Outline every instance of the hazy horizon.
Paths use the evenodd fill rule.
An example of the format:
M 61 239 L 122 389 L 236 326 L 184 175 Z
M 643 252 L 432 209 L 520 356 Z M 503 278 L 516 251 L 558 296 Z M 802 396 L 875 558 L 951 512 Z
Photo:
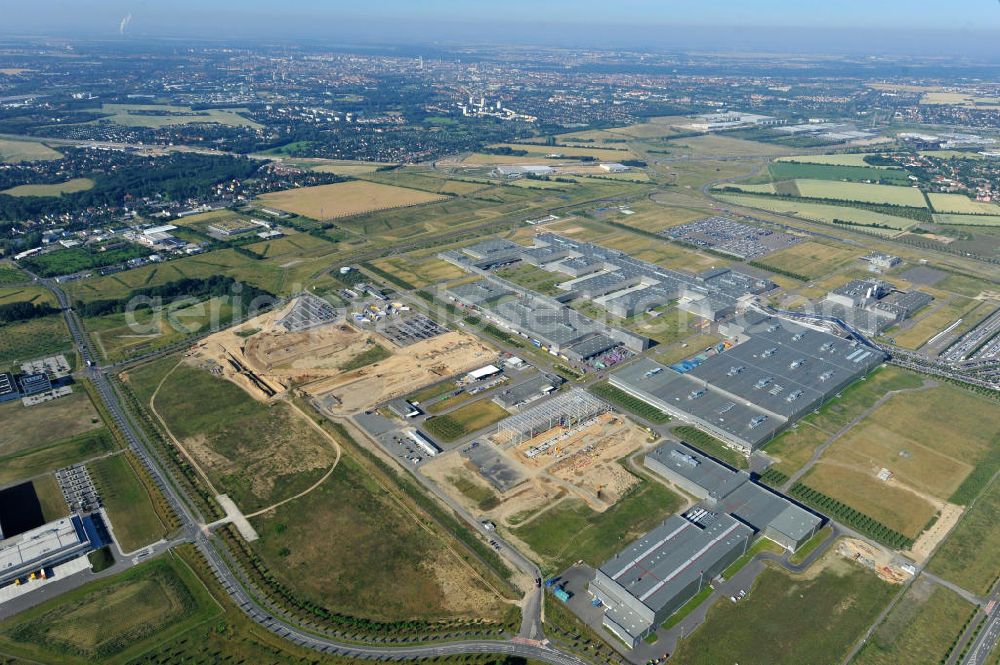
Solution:
M 808 6 L 787 0 L 766 0 L 752 4 L 723 1 L 707 6 L 691 1 L 622 0 L 616 3 L 556 0 L 542 4 L 510 0 L 500 7 L 443 0 L 427 0 L 418 4 L 387 0 L 363 8 L 353 3 L 301 0 L 292 8 L 277 9 L 262 0 L 208 0 L 204 2 L 181 0 L 168 4 L 114 0 L 97 7 L 61 0 L 42 0 L 6 8 L 0 34 L 11 36 L 74 36 L 84 38 L 193 38 L 197 39 L 422 44 L 435 42 L 679 50 L 800 52 L 869 55 L 914 54 L 997 59 L 1000 36 L 1000 3 L 981 0 L 963 0 L 913 11 L 913 4 L 890 0 L 871 6 L 857 0 L 845 0 L 830 6 Z

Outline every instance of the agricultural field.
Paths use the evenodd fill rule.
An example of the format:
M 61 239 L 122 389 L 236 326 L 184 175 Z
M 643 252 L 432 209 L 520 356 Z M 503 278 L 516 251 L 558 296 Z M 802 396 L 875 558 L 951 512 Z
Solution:
M 234 383 L 171 356 L 130 371 L 125 378 L 145 403 L 151 403 L 154 416 L 161 419 L 178 445 L 194 458 L 217 492 L 228 494 L 244 512 L 260 509 L 309 488 L 328 469 L 335 459 L 335 451 L 331 443 L 314 429 L 286 403 L 262 404 Z M 204 404 L 211 404 L 213 408 L 206 411 Z
M 970 603 L 954 592 L 921 578 L 911 587 L 886 618 L 852 663 L 852 665 L 895 665 L 899 663 L 937 663 L 945 660 L 950 646 L 960 633 L 965 622 L 975 609 Z
M 787 161 L 774 161 L 769 166 L 769 173 L 774 180 L 807 179 L 860 181 L 886 181 L 891 184 L 900 185 L 906 185 L 910 184 L 907 171 L 900 169 L 878 168 L 867 166 L 854 166 L 806 163 Z
M 7 456 L 37 449 L 57 440 L 75 436 L 102 427 L 101 420 L 88 395 L 81 385 L 76 385 L 73 393 L 65 397 L 28 407 L 17 400 L 0 403 L 0 420 L 5 424 L 0 430 L 0 456 Z
M 489 181 L 480 182 L 457 179 L 452 179 L 437 171 L 431 171 L 414 167 L 405 167 L 388 171 L 371 174 L 363 178 L 367 181 L 439 194 L 456 196 L 472 194 L 492 185 Z
M 995 479 L 975 502 L 943 543 L 928 565 L 928 570 L 975 593 L 986 595 L 1000 575 L 1000 529 L 996 529 L 996 520 L 1000 510 L 1000 483 Z
M 1000 214 L 991 215 L 985 214 L 934 214 L 934 223 L 948 225 L 981 226 L 1000 227 Z
M 511 414 L 490 399 L 481 399 L 473 403 L 463 406 L 444 415 L 431 417 L 424 422 L 424 428 L 434 437 L 445 442 L 454 441 L 496 423 Z
M 809 179 L 797 179 L 793 181 L 800 197 L 812 198 L 924 208 L 926 203 L 922 192 L 916 188 L 884 185 Z
M 445 197 L 418 190 L 364 181 L 350 181 L 339 183 L 294 189 L 266 194 L 257 198 L 257 202 L 266 206 L 320 220 L 356 215 L 363 213 L 429 203 L 441 200 Z
M 598 161 L 618 162 L 624 159 L 634 158 L 633 153 L 624 145 L 614 148 L 601 148 L 553 146 L 543 146 L 527 143 L 503 143 L 490 146 L 494 148 L 501 148 L 508 147 L 514 150 L 522 150 L 527 151 L 528 155 L 520 156 L 512 156 L 517 160 L 513 163 L 532 163 L 532 161 L 545 160 L 545 156 L 549 154 L 561 154 L 568 158 L 577 157 L 592 157 Z M 484 155 L 488 163 L 504 163 L 502 162 L 489 162 L 492 157 L 507 159 L 505 155 L 488 155 Z M 549 161 L 555 162 L 566 161 L 561 159 L 553 159 Z
M 175 555 L 169 553 L 119 575 L 93 582 L 25 611 L 0 624 L 0 647 L 4 652 L 37 662 L 57 662 L 69 665 L 92 663 L 125 663 L 160 643 L 175 639 L 188 630 L 220 614 L 221 610 L 208 591 L 186 564 Z
M 809 240 L 771 254 L 761 259 L 761 264 L 811 279 L 817 279 L 840 269 L 856 260 L 863 253 L 858 249 L 853 249 L 841 244 L 835 244 L 817 240 Z
M 603 512 L 594 511 L 581 499 L 567 498 L 534 518 L 530 518 L 511 530 L 512 534 L 534 551 L 547 574 L 561 571 L 581 558 L 591 565 L 600 565 L 625 544 L 647 532 L 680 507 L 682 499 L 658 482 L 641 477 L 640 483 L 615 504 Z
M 1000 109 L 1000 98 L 992 97 L 978 97 L 967 93 L 942 91 L 929 91 L 924 93 L 920 100 L 920 104 L 929 105 L 951 105 L 984 110 L 995 110 Z
M 694 137 L 685 137 L 672 141 L 667 144 L 674 154 L 687 154 L 699 157 L 715 156 L 736 157 L 768 157 L 784 151 L 784 147 L 771 145 L 765 143 L 723 136 L 716 134 L 705 134 Z
M 330 477 L 310 494 L 251 520 L 261 538 L 252 545 L 278 580 L 304 598 L 344 614 L 383 621 L 461 617 L 497 618 L 506 607 L 430 529 L 373 479 L 352 456 L 346 453 Z
M 129 127 L 157 128 L 198 123 L 216 124 L 234 127 L 247 127 L 258 129 L 262 126 L 237 113 L 238 109 L 220 109 L 192 110 L 191 107 L 163 105 L 117 104 L 103 104 L 100 111 L 107 116 L 94 122 L 108 122 Z
M 721 663 L 738 663 L 745 665 L 837 665 L 895 594 L 895 587 L 880 581 L 873 573 L 837 558 L 829 562 L 821 572 L 803 577 L 793 577 L 768 567 L 756 581 L 745 598 L 736 604 L 721 599 L 709 610 L 705 623 L 680 643 L 670 660 L 682 665 L 717 665 Z
M 854 167 L 882 169 L 887 168 L 882 166 L 873 166 L 867 163 L 864 158 L 870 155 L 863 153 L 848 153 L 846 154 L 828 154 L 785 156 L 776 158 L 774 162 L 782 162 Z
M 157 514 L 147 491 L 137 476 L 137 472 L 131 465 L 129 458 L 124 453 L 97 460 L 87 465 L 87 469 L 99 492 L 111 522 L 115 537 L 126 554 L 165 537 L 167 529 Z
M 352 160 L 318 160 L 313 164 L 305 163 L 312 171 L 327 173 L 332 173 L 336 175 L 351 176 L 365 175 L 376 172 L 380 168 L 395 166 L 391 163 L 375 162 L 367 162 Z
M 0 191 L 1 194 L 17 197 L 56 197 L 65 194 L 75 193 L 89 190 L 95 185 L 94 181 L 88 178 L 74 178 L 62 183 L 46 184 L 27 184 Z
M 935 212 L 940 213 L 995 216 L 1000 215 L 1000 205 L 976 201 L 962 194 L 928 193 L 928 197 Z
M 916 221 L 912 219 L 856 208 L 850 206 L 818 203 L 783 199 L 777 196 L 747 195 L 720 193 L 717 197 L 729 203 L 750 208 L 756 208 L 777 213 L 793 215 L 802 219 L 830 224 L 834 224 L 836 219 L 850 224 L 843 225 L 847 228 L 857 227 L 865 233 L 887 236 L 895 236 L 915 225 Z
M 62 158 L 62 154 L 40 142 L 15 140 L 0 138 L 0 163 L 16 163 L 30 161 L 57 160 Z
M 56 314 L 32 320 L 0 326 L 0 367 L 3 367 L 68 350 L 73 346 L 62 315 Z

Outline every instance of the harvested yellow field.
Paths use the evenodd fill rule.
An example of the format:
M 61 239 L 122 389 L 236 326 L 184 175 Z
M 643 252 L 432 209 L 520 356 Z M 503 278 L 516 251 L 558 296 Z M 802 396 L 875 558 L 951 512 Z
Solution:
M 967 196 L 960 194 L 929 193 L 928 196 L 935 211 L 941 213 L 949 213 L 981 215 L 1000 215 L 1000 205 L 972 200 Z
M 0 139 L 0 162 L 9 163 L 16 163 L 24 161 L 54 160 L 62 158 L 62 154 L 39 142 L 16 140 Z
M 589 156 L 602 161 L 618 161 L 634 157 L 632 152 L 624 148 L 618 149 L 558 146 L 558 147 L 536 145 L 532 144 L 502 143 L 490 147 L 497 148 L 507 147 L 516 150 L 525 150 L 528 154 L 524 157 L 543 157 L 548 154 L 559 154 L 569 157 Z
M 808 179 L 795 179 L 795 183 L 801 197 L 835 200 L 852 201 L 876 204 L 883 204 L 925 208 L 926 204 L 922 192 L 918 189 L 909 187 Z
M 443 196 L 413 189 L 364 181 L 351 181 L 339 183 L 274 192 L 258 197 L 257 201 L 263 205 L 311 218 L 323 220 L 354 215 L 374 211 L 410 206 L 444 200 Z
M 363 175 L 373 173 L 380 168 L 394 165 L 390 163 L 370 162 L 351 160 L 317 160 L 317 165 L 313 166 L 311 170 L 324 173 L 330 173 L 347 176 Z
M 816 164 L 838 166 L 853 166 L 869 168 L 889 168 L 882 166 L 875 166 L 868 163 L 863 159 L 871 154 L 869 153 L 853 153 L 849 154 L 804 155 L 779 157 L 774 161 L 786 162 Z

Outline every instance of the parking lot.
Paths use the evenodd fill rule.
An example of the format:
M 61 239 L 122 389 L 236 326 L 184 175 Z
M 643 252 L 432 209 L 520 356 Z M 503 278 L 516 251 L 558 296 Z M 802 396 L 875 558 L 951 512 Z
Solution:
M 660 235 L 677 241 L 726 253 L 744 260 L 754 259 L 778 250 L 787 248 L 801 241 L 802 238 L 778 231 L 773 231 L 716 216 L 695 222 L 665 229 Z
M 67 504 L 72 511 L 84 513 L 98 510 L 102 505 L 100 497 L 85 467 L 81 465 L 76 465 L 55 471 L 55 476 Z
M 438 324 L 424 315 L 419 313 L 399 321 L 393 321 L 378 332 L 399 346 L 405 346 L 440 335 L 448 331 L 448 329 Z

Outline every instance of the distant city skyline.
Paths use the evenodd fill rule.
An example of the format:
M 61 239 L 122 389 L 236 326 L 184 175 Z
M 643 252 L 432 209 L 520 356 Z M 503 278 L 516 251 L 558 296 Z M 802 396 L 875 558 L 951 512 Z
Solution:
M 698 2 L 691 0 L 550 0 L 546 1 L 508 0 L 501 4 L 450 0 L 381 0 L 371 3 L 305 0 L 279 5 L 266 0 L 175 0 L 169 3 L 119 0 L 97 3 L 62 0 L 40 0 L 29 3 L 6 1 L 0 33 L 7 35 L 75 35 L 83 37 L 111 37 L 120 35 L 169 37 L 338 40 L 342 41 L 416 43 L 435 41 L 479 43 L 548 44 L 565 46 L 800 51 L 813 49 L 826 52 L 960 54 L 991 55 L 1000 36 L 1000 4 L 993 0 L 957 0 L 947 3 L 921 3 L 899 0 L 841 0 L 831 3 L 774 0 Z

